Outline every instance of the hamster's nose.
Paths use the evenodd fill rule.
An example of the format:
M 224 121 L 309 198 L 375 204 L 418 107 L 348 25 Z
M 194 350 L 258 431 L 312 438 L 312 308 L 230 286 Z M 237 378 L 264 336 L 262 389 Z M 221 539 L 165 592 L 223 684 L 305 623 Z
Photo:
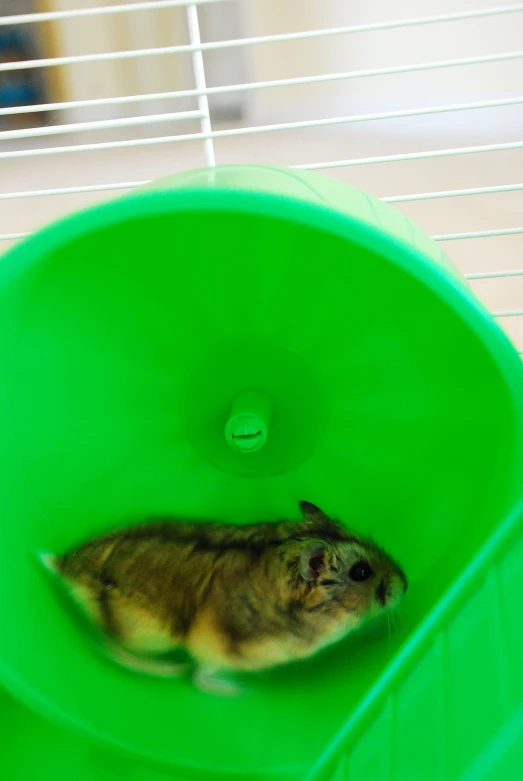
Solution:
M 402 597 L 408 587 L 408 582 L 403 573 L 395 573 L 390 575 L 388 581 L 382 580 L 376 590 L 376 598 L 382 606 L 391 608 L 395 606 Z

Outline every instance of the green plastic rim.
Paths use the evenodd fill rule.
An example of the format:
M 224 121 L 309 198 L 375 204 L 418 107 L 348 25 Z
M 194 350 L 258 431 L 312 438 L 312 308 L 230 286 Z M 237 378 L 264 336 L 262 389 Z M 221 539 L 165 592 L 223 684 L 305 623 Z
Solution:
M 0 411 L 3 523 L 0 532 L 0 600 L 4 608 L 0 652 L 0 679 L 7 689 L 40 713 L 92 740 L 146 763 L 200 779 L 298 779 L 306 773 L 385 670 L 490 535 L 522 499 L 523 368 L 515 349 L 461 280 L 439 247 L 399 214 L 364 193 L 324 177 L 278 169 L 235 166 L 188 173 L 58 222 L 9 251 L 0 265 Z M 183 681 L 162 682 L 130 676 L 106 663 L 34 562 L 37 550 L 61 551 L 99 531 L 154 515 L 221 519 L 236 523 L 297 517 L 297 502 L 311 500 L 361 533 L 371 534 L 405 565 L 411 584 L 401 629 L 388 641 L 386 628 L 377 625 L 312 660 L 259 675 L 250 695 L 233 702 L 208 698 Z

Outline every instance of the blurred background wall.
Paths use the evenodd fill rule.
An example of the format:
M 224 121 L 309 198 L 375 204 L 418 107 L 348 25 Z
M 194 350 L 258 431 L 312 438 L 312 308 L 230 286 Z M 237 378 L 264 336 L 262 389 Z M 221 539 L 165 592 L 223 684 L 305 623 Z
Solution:
M 249 73 L 253 80 L 285 78 L 321 73 L 355 71 L 471 57 L 519 50 L 523 41 L 523 20 L 521 16 L 505 15 L 431 25 L 410 27 L 259 46 L 249 49 Z M 299 118 L 381 111 L 449 103 L 469 102 L 518 94 L 523 84 L 523 59 L 518 63 L 510 62 L 367 78 L 253 93 L 249 104 L 254 118 L 261 121 L 281 121 Z M 362 25 L 378 22 L 464 12 L 507 5 L 502 2 L 483 0 L 388 0 L 329 0 L 296 2 L 292 0 L 242 0 L 244 34 L 259 35 L 342 26 Z M 499 111 L 481 115 L 459 114 L 416 120 L 416 131 L 425 130 L 444 133 L 473 131 L 478 121 L 492 129 L 500 123 Z M 502 123 L 520 128 L 523 115 L 520 108 L 506 111 Z M 395 132 L 402 127 L 397 122 Z
M 324 73 L 355 71 L 516 51 L 523 41 L 523 20 L 509 14 L 445 24 L 420 26 L 207 52 L 204 56 L 210 85 L 289 78 Z M 384 76 L 215 96 L 210 103 L 217 119 L 248 116 L 251 122 L 262 123 L 422 106 L 432 103 L 467 102 L 514 95 L 523 82 L 523 60 L 463 67 Z M 503 4 L 484 0 L 410 0 L 350 0 L 230 0 L 226 2 L 199 6 L 202 38 L 208 41 L 300 31 L 414 17 L 463 12 Z M 68 20 L 24 27 L 34 49 L 50 57 L 163 47 L 188 42 L 184 7 Z M 170 91 L 193 86 L 190 54 L 167 55 L 47 68 L 44 81 L 51 96 L 73 100 Z M 186 109 L 190 101 L 161 101 L 130 105 L 76 109 L 67 116 L 67 122 Z M 445 133 L 475 132 L 479 117 L 468 112 L 416 120 L 414 129 Z M 1 0 L 1 14 L 86 7 L 85 0 Z M 517 127 L 523 120 L 522 110 L 506 109 L 502 120 L 507 127 Z M 481 114 L 482 130 L 494 130 L 501 119 L 495 110 Z M 89 0 L 88 6 L 122 3 L 126 0 Z M 401 125 L 407 130 L 413 123 L 405 120 Z

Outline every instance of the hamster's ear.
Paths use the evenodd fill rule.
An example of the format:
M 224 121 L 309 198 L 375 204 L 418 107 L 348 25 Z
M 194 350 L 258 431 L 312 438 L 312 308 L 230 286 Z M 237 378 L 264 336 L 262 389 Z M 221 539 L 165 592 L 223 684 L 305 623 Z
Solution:
M 305 501 L 300 501 L 299 506 L 305 520 L 310 521 L 316 521 L 320 520 L 324 521 L 329 519 L 322 510 L 315 505 L 309 502 Z
M 324 565 L 325 561 L 326 547 L 321 543 L 314 541 L 307 544 L 303 549 L 300 555 L 300 575 L 305 581 L 310 582 L 317 580 Z

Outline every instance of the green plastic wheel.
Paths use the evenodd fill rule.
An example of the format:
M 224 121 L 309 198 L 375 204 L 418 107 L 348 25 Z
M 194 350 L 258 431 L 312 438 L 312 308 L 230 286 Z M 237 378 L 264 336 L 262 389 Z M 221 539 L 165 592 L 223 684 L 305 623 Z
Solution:
M 0 264 L 0 470 L 0 602 L 1 606 L 0 683 L 30 707 L 89 742 L 129 756 L 129 769 L 144 766 L 192 779 L 297 779 L 303 776 L 396 655 L 397 648 L 429 614 L 484 539 L 513 510 L 523 493 L 523 369 L 516 351 L 459 278 L 438 246 L 398 213 L 368 195 L 328 178 L 289 170 L 237 166 L 187 173 L 58 222 L 14 248 Z M 412 582 L 400 629 L 388 640 L 387 627 L 378 624 L 313 659 L 254 677 L 248 694 L 232 701 L 198 692 L 188 681 L 147 679 L 116 668 L 98 654 L 82 626 L 35 563 L 37 550 L 62 550 L 101 531 L 160 513 L 243 522 L 295 517 L 300 498 L 314 502 L 358 531 L 371 534 L 402 563 Z M 79 778 L 104 778 L 85 768 Z

